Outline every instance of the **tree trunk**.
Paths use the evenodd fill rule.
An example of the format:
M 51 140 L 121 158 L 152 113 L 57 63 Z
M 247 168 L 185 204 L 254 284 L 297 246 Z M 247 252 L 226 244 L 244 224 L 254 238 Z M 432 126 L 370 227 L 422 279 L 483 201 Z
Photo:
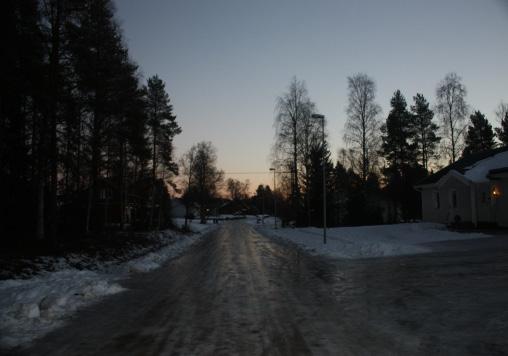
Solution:
M 50 152 L 49 156 L 50 170 L 49 225 L 49 236 L 52 242 L 56 243 L 57 228 L 58 224 L 57 219 L 57 203 L 58 175 L 57 171 L 58 167 L 57 128 L 57 113 L 58 99 L 59 77 L 60 36 L 61 18 L 61 0 L 56 0 L 54 18 L 52 20 L 51 39 L 52 47 L 50 57 L 50 72 L 49 76 L 50 88 Z
M 125 175 L 125 144 L 121 142 L 120 149 L 120 169 L 119 176 L 120 174 L 119 180 L 120 178 L 119 203 L 120 225 L 120 230 L 124 230 L 125 226 L 126 199 Z
M 90 170 L 90 175 L 89 190 L 87 207 L 86 222 L 86 233 L 88 233 L 92 230 L 91 225 L 92 210 L 96 199 L 97 187 L 97 181 L 99 169 L 100 151 L 100 129 L 101 121 L 100 114 L 98 108 L 98 94 L 96 93 L 94 114 L 93 123 L 92 136 L 91 140 L 92 148 L 92 156 Z
M 42 172 L 39 173 L 37 188 L 37 198 L 36 221 L 36 236 L 37 240 L 42 240 L 45 238 L 44 229 L 44 178 Z

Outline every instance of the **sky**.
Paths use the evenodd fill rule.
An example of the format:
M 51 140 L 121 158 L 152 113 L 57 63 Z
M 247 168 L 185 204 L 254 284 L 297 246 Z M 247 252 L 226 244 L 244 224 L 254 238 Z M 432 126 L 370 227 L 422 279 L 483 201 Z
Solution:
M 175 138 L 176 155 L 182 154 L 199 141 L 211 141 L 218 150 L 218 166 L 226 172 L 226 177 L 250 180 L 253 191 L 259 183 L 272 184 L 273 176 L 269 174 L 271 150 L 275 134 L 274 123 L 276 98 L 286 91 L 292 76 L 305 81 L 311 98 L 327 119 L 327 130 L 333 154 L 344 145 L 342 140 L 347 104 L 347 77 L 359 72 L 367 73 L 377 83 L 377 101 L 383 109 L 380 119 L 385 119 L 389 111 L 389 101 L 395 90 L 400 89 L 410 103 L 415 93 L 421 93 L 434 105 L 436 85 L 450 72 L 457 72 L 469 92 L 466 99 L 472 110 L 480 110 L 496 125 L 495 109 L 502 100 L 508 103 L 508 0 L 349 0 L 200 0 L 116 0 L 117 16 L 132 58 L 139 64 L 143 79 L 157 73 L 164 81 L 183 133 Z

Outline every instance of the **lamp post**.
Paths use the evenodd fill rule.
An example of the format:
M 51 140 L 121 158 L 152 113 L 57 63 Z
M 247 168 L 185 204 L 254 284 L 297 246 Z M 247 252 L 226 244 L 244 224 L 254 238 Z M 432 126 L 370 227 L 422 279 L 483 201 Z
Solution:
M 320 114 L 313 114 L 310 116 L 314 119 L 320 119 L 322 124 L 322 153 L 323 187 L 323 244 L 327 244 L 327 224 L 326 217 L 327 213 L 326 194 L 326 173 L 325 150 L 325 116 Z
M 274 181 L 273 190 L 274 206 L 274 229 L 277 229 L 276 203 L 276 197 L 275 193 L 276 187 L 276 169 L 274 168 L 270 168 L 270 171 L 273 171 L 274 175 Z

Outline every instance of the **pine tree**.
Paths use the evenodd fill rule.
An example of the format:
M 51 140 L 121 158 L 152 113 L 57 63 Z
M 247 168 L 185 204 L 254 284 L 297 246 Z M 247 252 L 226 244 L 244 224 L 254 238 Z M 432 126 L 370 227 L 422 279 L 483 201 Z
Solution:
M 70 47 L 79 95 L 79 100 L 82 104 L 84 135 L 83 152 L 88 176 L 85 180 L 88 193 L 85 221 L 85 232 L 100 230 L 107 221 L 107 207 L 103 209 L 104 215 L 104 222 L 101 227 L 98 201 L 99 197 L 99 183 L 112 175 L 112 162 L 114 153 L 111 146 L 115 141 L 116 134 L 115 129 L 123 119 L 124 112 L 118 98 L 122 97 L 121 93 L 124 89 L 122 85 L 127 55 L 121 39 L 120 31 L 114 19 L 114 6 L 110 0 L 91 0 L 83 4 L 83 8 L 78 12 L 74 21 L 68 24 L 67 32 L 69 37 Z
M 413 141 L 416 146 L 416 151 L 420 164 L 428 171 L 429 160 L 437 154 L 437 146 L 441 139 L 436 133 L 439 128 L 433 121 L 434 113 L 429 107 L 429 104 L 423 95 L 418 93 L 417 95 L 413 97 L 414 103 L 411 107 L 411 112 L 413 113 L 414 135 Z
M 414 191 L 413 186 L 421 176 L 420 174 L 413 174 L 413 171 L 420 171 L 424 169 L 418 165 L 414 158 L 418 151 L 418 147 L 417 130 L 415 117 L 408 112 L 406 108 L 406 102 L 400 91 L 397 90 L 391 100 L 391 105 L 392 109 L 386 121 L 382 128 L 383 136 L 383 153 L 388 163 L 388 167 L 382 170 L 386 181 L 386 190 L 391 197 L 394 204 L 395 215 L 393 219 L 398 220 L 400 211 L 402 219 L 406 220 L 418 217 L 418 211 L 414 208 L 419 203 L 413 199 L 408 200 L 408 192 Z
M 412 142 L 415 136 L 415 132 L 412 118 L 407 109 L 407 105 L 404 97 L 398 89 L 394 94 L 391 100 L 391 110 L 386 120 L 386 123 L 382 125 L 381 129 L 382 133 L 382 151 L 389 164 L 389 170 L 399 170 L 402 166 L 414 161 L 415 146 Z
M 156 75 L 148 79 L 147 86 L 147 105 L 148 115 L 149 137 L 151 145 L 152 155 L 151 159 L 153 187 L 151 204 L 150 227 L 153 226 L 155 198 L 155 183 L 158 177 L 158 170 L 159 166 L 163 169 L 163 173 L 168 171 L 174 174 L 178 174 L 178 168 L 176 164 L 173 160 L 173 140 L 174 136 L 180 133 L 181 129 L 176 122 L 176 118 L 173 114 L 168 94 L 165 89 L 165 83 Z
M 495 129 L 498 138 L 504 146 L 508 146 L 508 112 L 506 112 L 504 117 L 501 121 L 501 127 Z
M 494 140 L 495 136 L 491 125 L 486 118 L 484 114 L 479 111 L 475 111 L 470 117 L 471 124 L 468 128 L 467 134 L 465 140 L 466 146 L 463 152 L 463 156 L 466 156 L 477 153 L 495 148 L 496 145 Z
M 0 233 L 2 237 L 34 235 L 41 239 L 44 237 L 44 220 L 45 210 L 44 197 L 46 178 L 47 156 L 46 146 L 47 140 L 47 123 L 45 118 L 41 115 L 45 106 L 44 89 L 46 82 L 43 74 L 44 62 L 44 37 L 39 25 L 41 17 L 37 0 L 18 1 L 14 0 L 0 1 L 0 33 L 3 51 L 0 57 L 0 138 L 0 196 L 2 197 Z

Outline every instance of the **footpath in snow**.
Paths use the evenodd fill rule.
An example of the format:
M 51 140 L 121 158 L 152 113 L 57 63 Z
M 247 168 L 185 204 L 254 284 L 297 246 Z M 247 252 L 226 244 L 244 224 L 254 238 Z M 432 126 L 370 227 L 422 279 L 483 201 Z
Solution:
M 313 254 L 319 254 L 337 258 L 346 258 L 351 259 L 415 254 L 431 252 L 424 244 L 431 242 L 482 238 L 491 236 L 480 233 L 460 233 L 447 230 L 445 225 L 433 223 L 411 223 L 387 225 L 331 228 L 327 230 L 327 244 L 323 245 L 323 231 L 319 228 L 284 228 L 274 229 L 273 218 L 265 219 L 265 224 L 256 224 L 255 220 L 249 218 L 248 222 L 254 225 L 264 235 L 293 243 Z
M 181 254 L 215 226 L 211 224 L 201 225 L 194 222 L 189 226 L 195 234 L 182 234 L 169 230 L 155 233 L 164 247 L 156 251 L 150 252 L 140 257 L 122 263 L 106 262 L 97 262 L 92 264 L 94 268 L 77 269 L 70 266 L 79 264 L 81 256 L 75 255 L 65 258 L 47 258 L 48 263 L 52 263 L 54 271 L 46 271 L 27 279 L 12 279 L 0 281 L 0 349 L 8 349 L 23 345 L 61 325 L 67 317 L 81 307 L 96 301 L 101 297 L 120 292 L 125 289 L 119 285 L 118 280 L 127 278 L 132 273 L 147 272 L 161 266 L 164 262 Z M 175 224 L 183 226 L 183 220 L 176 219 Z M 86 265 L 91 265 L 88 257 Z

